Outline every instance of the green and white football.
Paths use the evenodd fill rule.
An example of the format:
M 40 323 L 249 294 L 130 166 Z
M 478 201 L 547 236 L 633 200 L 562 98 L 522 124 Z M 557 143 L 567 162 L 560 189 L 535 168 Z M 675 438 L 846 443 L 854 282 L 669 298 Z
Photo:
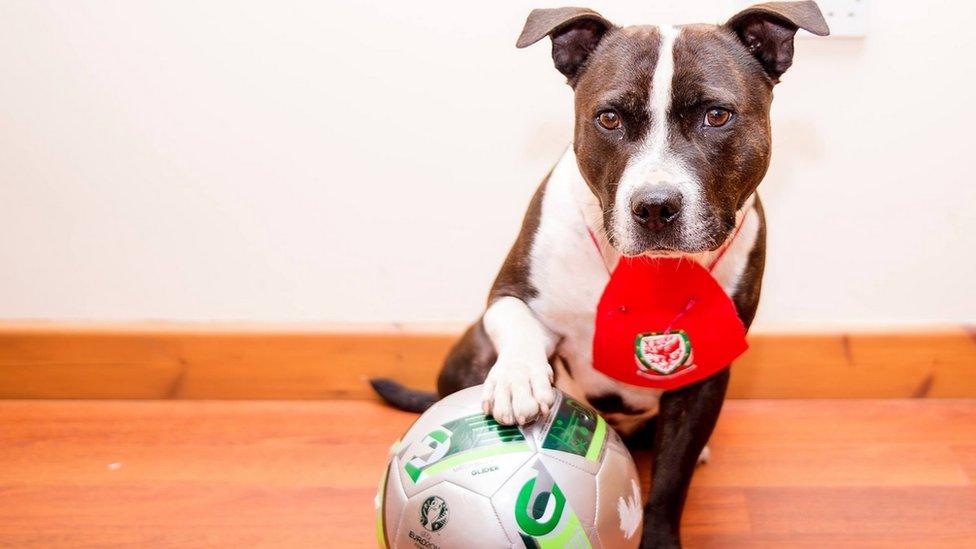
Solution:
M 436 549 L 487 547 L 563 548 L 615 548 L 638 547 L 641 532 L 642 508 L 638 477 L 634 462 L 616 432 L 591 408 L 561 393 L 548 419 L 525 427 L 503 426 L 481 412 L 481 386 L 474 387 L 450 395 L 425 412 L 392 448 L 390 461 L 377 496 L 377 536 L 382 547 Z

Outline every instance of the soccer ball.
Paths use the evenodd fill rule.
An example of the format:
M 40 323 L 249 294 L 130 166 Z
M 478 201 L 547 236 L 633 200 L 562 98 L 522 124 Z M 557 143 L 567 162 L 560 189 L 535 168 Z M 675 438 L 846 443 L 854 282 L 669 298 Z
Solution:
M 641 532 L 642 510 L 639 480 L 634 462 L 618 435 L 594 410 L 560 392 L 548 419 L 523 427 L 500 425 L 481 411 L 481 386 L 475 386 L 448 396 L 426 411 L 391 449 L 390 461 L 377 495 L 377 536 L 382 547 L 433 549 L 488 547 L 564 548 L 638 547 Z

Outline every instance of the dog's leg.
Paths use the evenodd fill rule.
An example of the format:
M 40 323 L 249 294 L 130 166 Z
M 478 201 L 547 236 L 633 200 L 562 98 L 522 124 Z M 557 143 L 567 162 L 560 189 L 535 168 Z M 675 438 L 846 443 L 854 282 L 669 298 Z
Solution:
M 485 331 L 482 320 L 478 319 L 475 323 L 471 325 L 457 342 L 453 345 L 446 358 L 437 381 L 437 390 L 439 397 L 443 397 L 466 388 L 484 383 L 486 377 L 490 369 L 497 359 L 497 354 L 491 341 Z
M 663 394 L 656 422 L 651 492 L 645 509 L 641 548 L 681 547 L 679 532 L 681 516 L 690 481 L 696 465 L 713 430 L 724 400 L 729 377 L 729 370 L 725 369 L 702 382 Z
M 555 393 L 552 386 L 553 370 L 549 362 L 549 356 L 553 353 L 557 340 L 556 336 L 542 324 L 523 300 L 506 295 L 494 301 L 484 314 L 483 323 L 485 331 L 492 342 L 497 353 L 497 360 L 489 372 L 485 381 L 483 396 L 483 409 L 502 424 L 525 424 L 547 415 L 555 400 Z

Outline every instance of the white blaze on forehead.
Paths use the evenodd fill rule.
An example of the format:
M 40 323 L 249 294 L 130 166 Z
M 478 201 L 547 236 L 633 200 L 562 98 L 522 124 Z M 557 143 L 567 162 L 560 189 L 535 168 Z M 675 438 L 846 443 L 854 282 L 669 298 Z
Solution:
M 652 79 L 648 108 L 652 123 L 649 138 L 648 148 L 651 155 L 660 159 L 667 147 L 668 139 L 668 133 L 667 114 L 671 106 L 673 77 L 674 73 L 674 54 L 673 50 L 674 42 L 680 31 L 676 27 L 662 26 L 659 30 L 661 38 L 657 60 Z
M 682 216 L 687 238 L 691 236 L 700 214 L 700 191 L 691 172 L 671 150 L 668 114 L 671 108 L 674 71 L 674 43 L 683 30 L 670 26 L 658 27 L 660 38 L 658 54 L 651 81 L 647 111 L 651 123 L 636 153 L 630 158 L 622 175 L 615 199 L 613 227 L 616 239 L 622 251 L 626 253 L 639 253 L 633 233 L 638 230 L 630 215 L 630 202 L 635 193 L 649 186 L 664 183 L 671 185 L 682 194 L 683 202 Z

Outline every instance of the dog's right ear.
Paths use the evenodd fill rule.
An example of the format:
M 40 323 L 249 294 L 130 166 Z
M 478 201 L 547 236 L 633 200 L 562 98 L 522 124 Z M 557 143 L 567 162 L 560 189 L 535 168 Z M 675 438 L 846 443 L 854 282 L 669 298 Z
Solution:
M 528 16 L 524 27 L 516 44 L 517 48 L 524 48 L 550 35 L 552 41 L 552 56 L 556 69 L 566 76 L 570 85 L 575 86 L 576 81 L 590 54 L 594 51 L 606 32 L 615 27 L 595 11 L 585 8 L 564 7 L 553 9 L 535 9 Z

